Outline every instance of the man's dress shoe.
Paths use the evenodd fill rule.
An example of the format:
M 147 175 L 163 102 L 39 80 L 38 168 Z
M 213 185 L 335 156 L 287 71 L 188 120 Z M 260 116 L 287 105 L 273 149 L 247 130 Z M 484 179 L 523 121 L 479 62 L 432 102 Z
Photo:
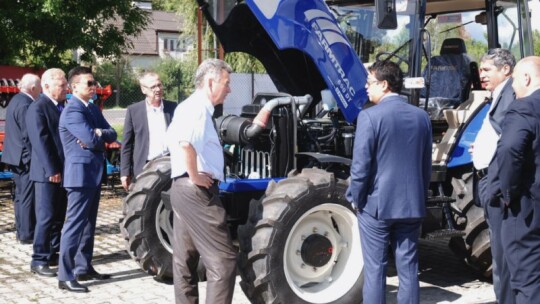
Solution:
M 42 276 L 51 277 L 55 277 L 57 274 L 56 270 L 50 269 L 48 265 L 38 265 L 36 266 L 31 266 L 30 268 L 32 273 L 34 273 Z
M 111 278 L 111 275 L 107 274 L 101 274 L 95 271 L 90 273 L 84 274 L 77 274 L 76 277 L 78 281 L 98 280 L 105 280 Z
M 89 291 L 87 287 L 78 283 L 77 280 L 73 280 L 71 281 L 59 281 L 58 286 L 60 289 L 67 290 L 73 292 L 87 292 Z

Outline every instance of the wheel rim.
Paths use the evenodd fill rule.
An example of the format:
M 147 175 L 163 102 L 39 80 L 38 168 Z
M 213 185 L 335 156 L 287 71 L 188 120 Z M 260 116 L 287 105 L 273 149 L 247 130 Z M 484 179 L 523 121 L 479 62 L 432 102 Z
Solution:
M 172 212 L 166 209 L 162 200 L 160 202 L 156 210 L 155 224 L 156 226 L 156 233 L 160 241 L 160 242 L 167 251 L 172 254 L 173 227 L 172 222 Z
M 308 302 L 315 303 L 328 303 L 341 298 L 354 286 L 363 268 L 363 263 L 357 219 L 354 213 L 342 205 L 327 203 L 317 206 L 304 213 L 295 223 L 287 238 L 284 250 L 284 272 L 288 284 L 298 297 Z M 324 255 L 316 264 L 312 259 L 305 259 L 306 248 L 311 248 L 312 252 Z M 314 235 L 318 241 L 318 246 L 306 245 L 306 241 L 315 240 Z M 324 253 L 323 248 L 331 243 L 331 249 Z M 304 248 L 304 255 L 301 253 Z M 327 255 L 331 255 L 329 259 Z

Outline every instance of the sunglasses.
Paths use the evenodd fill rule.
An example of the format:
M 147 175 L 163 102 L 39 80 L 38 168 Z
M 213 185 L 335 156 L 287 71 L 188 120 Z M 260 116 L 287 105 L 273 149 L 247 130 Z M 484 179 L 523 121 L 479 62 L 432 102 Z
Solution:
M 93 86 L 97 86 L 98 84 L 98 82 L 94 80 L 90 80 L 86 82 L 87 86 L 89 87 Z M 81 83 L 85 83 L 83 82 L 78 82 Z

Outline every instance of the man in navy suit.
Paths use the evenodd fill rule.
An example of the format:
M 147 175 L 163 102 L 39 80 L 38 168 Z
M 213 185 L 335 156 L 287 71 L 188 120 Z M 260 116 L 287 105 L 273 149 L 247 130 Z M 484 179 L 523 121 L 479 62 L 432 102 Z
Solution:
M 57 263 L 61 232 L 66 212 L 67 196 L 61 185 L 64 160 L 64 155 L 58 127 L 61 110 L 64 106 L 67 90 L 67 81 L 64 73 L 61 69 L 53 68 L 44 72 L 42 76 L 42 87 L 43 93 L 39 99 L 28 107 L 26 118 L 26 123 L 29 139 L 31 143 L 33 160 L 30 165 L 30 179 L 34 182 L 35 196 L 36 224 L 31 265 L 31 272 L 44 276 L 55 277 L 57 272 L 48 267 Z
M 490 50 L 487 54 L 482 56 L 480 66 L 480 78 L 486 89 L 491 92 L 490 108 L 475 139 L 474 143 L 469 150 L 472 154 L 472 158 L 475 169 L 475 196 L 484 210 L 484 216 L 489 226 L 492 260 L 493 286 L 497 301 L 501 303 L 513 304 L 513 296 L 510 287 L 510 275 L 506 264 L 503 259 L 500 238 L 500 229 L 502 218 L 499 206 L 493 206 L 489 203 L 493 189 L 499 190 L 498 167 L 497 162 L 492 161 L 497 145 L 501 131 L 501 126 L 508 108 L 515 99 L 511 76 L 516 61 L 512 53 L 505 49 L 498 48 Z
M 60 115 L 59 130 L 65 158 L 63 186 L 67 189 L 68 199 L 67 214 L 62 233 L 60 248 L 59 269 L 58 275 L 59 288 L 75 292 L 88 292 L 88 288 L 78 282 L 93 279 L 101 280 L 109 278 L 109 275 L 99 274 L 93 267 L 91 263 L 93 254 L 94 240 L 104 162 L 105 143 L 110 143 L 116 140 L 117 136 L 115 131 L 104 118 L 98 107 L 88 101 L 95 95 L 97 83 L 94 78 L 89 67 L 75 67 L 68 74 L 68 81 L 73 95 Z
M 158 74 L 151 72 L 147 72 L 139 80 L 142 92 L 147 98 L 128 107 L 125 119 L 123 131 L 123 141 L 121 151 L 121 181 L 124 188 L 127 191 L 133 179 L 141 172 L 143 167 L 148 161 L 168 153 L 168 149 L 164 139 L 167 128 L 171 121 L 177 104 L 170 101 L 162 100 L 163 94 L 163 87 Z
M 358 210 L 358 217 L 364 263 L 364 278 L 363 297 L 364 303 L 385 303 L 386 267 L 388 260 L 388 245 L 390 244 L 394 253 L 399 280 L 398 303 L 419 303 L 418 259 L 417 246 L 422 220 L 426 211 L 425 202 L 431 176 L 432 134 L 430 118 L 426 112 L 409 104 L 397 94 L 402 89 L 403 75 L 398 65 L 388 61 L 381 61 L 373 64 L 369 69 L 366 86 L 369 98 L 376 105 L 360 112 L 358 117 L 351 172 L 350 184 L 346 197 Z
M 34 100 L 36 100 L 41 92 L 40 79 L 37 75 L 31 74 L 24 74 L 18 85 L 21 92 L 11 99 L 6 111 L 5 137 L 2 158 L 2 162 L 6 163 L 13 173 L 15 185 L 15 216 L 16 236 L 21 244 L 32 244 L 34 236 L 35 222 L 34 199 L 34 191 L 33 184 L 29 177 L 31 154 L 31 149 L 25 122 L 27 109 Z
M 500 192 L 492 198 L 494 202 L 500 203 L 502 212 L 501 237 L 503 256 L 510 272 L 510 286 L 516 303 L 537 303 L 540 298 L 540 56 L 531 56 L 520 60 L 513 71 L 513 87 L 518 99 L 509 108 L 502 126 L 502 132 L 495 157 L 499 167 Z

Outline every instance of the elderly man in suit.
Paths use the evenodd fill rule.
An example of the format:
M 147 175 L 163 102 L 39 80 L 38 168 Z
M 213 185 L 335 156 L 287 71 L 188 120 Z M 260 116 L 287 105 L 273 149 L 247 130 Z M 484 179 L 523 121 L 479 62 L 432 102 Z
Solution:
M 43 93 L 28 109 L 26 116 L 26 124 L 32 148 L 32 155 L 33 159 L 30 166 L 30 179 L 34 182 L 35 196 L 36 224 L 33 247 L 32 261 L 30 266 L 31 272 L 44 276 L 55 277 L 57 272 L 48 267 L 57 265 L 61 231 L 65 216 L 67 200 L 66 192 L 61 186 L 64 156 L 58 128 L 60 113 L 63 108 L 67 91 L 67 81 L 64 72 L 56 67 L 43 72 L 41 81 Z
M 34 191 L 33 184 L 29 177 L 31 153 L 31 148 L 26 126 L 26 112 L 31 103 L 36 100 L 41 92 L 40 79 L 37 75 L 31 74 L 24 74 L 18 85 L 21 92 L 11 99 L 6 111 L 5 137 L 2 158 L 2 162 L 7 164 L 13 173 L 16 188 L 15 193 L 15 218 L 16 234 L 18 241 L 22 244 L 32 244 L 34 236 L 35 222 L 34 199 Z
M 531 56 L 523 59 L 517 63 L 513 73 L 513 87 L 518 99 L 510 106 L 502 125 L 502 132 L 495 158 L 499 166 L 498 171 L 500 182 L 500 189 L 492 198 L 492 202 L 496 202 L 499 206 L 502 217 L 500 233 L 502 246 L 502 255 L 507 263 L 510 274 L 510 287 L 515 303 L 537 303 L 540 295 L 540 166 L 540 56 Z
M 133 179 L 141 172 L 143 167 L 148 161 L 168 153 L 168 149 L 166 144 L 164 135 L 171 121 L 177 104 L 174 102 L 163 100 L 163 87 L 158 74 L 151 72 L 146 72 L 139 80 L 142 92 L 146 96 L 145 100 L 139 102 L 129 106 L 126 113 L 123 132 L 123 141 L 121 151 L 121 180 L 123 188 L 127 191 Z
M 510 287 L 510 275 L 503 259 L 500 238 L 500 224 L 502 220 L 499 206 L 491 206 L 490 201 L 492 189 L 499 189 L 498 168 L 497 162 L 492 161 L 497 145 L 501 131 L 501 126 L 508 108 L 515 99 L 511 77 L 515 62 L 515 58 L 509 50 L 497 48 L 491 50 L 486 54 L 482 56 L 479 69 L 481 81 L 487 90 L 491 92 L 490 107 L 486 116 L 471 148 L 472 158 L 475 169 L 475 188 L 476 198 L 484 210 L 484 215 L 489 226 L 491 250 L 492 255 L 493 285 L 497 302 L 513 304 L 513 296 Z
M 408 104 L 406 100 L 398 95 L 402 88 L 403 74 L 398 65 L 388 61 L 381 61 L 373 64 L 369 69 L 366 86 L 369 98 L 375 105 L 360 112 L 357 121 L 357 127 L 351 171 L 350 185 L 346 197 L 358 210 L 358 215 L 364 264 L 364 282 L 363 297 L 364 303 L 385 303 L 386 267 L 388 260 L 388 243 L 393 248 L 399 280 L 398 303 L 419 303 L 418 259 L 417 246 L 422 220 L 426 211 L 425 205 L 431 174 L 432 129 L 430 119 L 427 113 L 419 108 Z
M 91 264 L 93 255 L 94 239 L 104 164 L 105 143 L 110 143 L 116 140 L 117 136 L 115 131 L 104 118 L 98 107 L 88 101 L 94 96 L 97 84 L 89 68 L 83 67 L 75 67 L 68 74 L 68 79 L 73 95 L 64 109 L 60 117 L 59 128 L 65 159 L 63 184 L 67 191 L 68 197 L 67 214 L 63 229 L 60 247 L 59 270 L 58 274 L 59 288 L 74 292 L 88 292 L 88 288 L 78 282 L 92 279 L 99 280 L 108 279 L 109 275 L 99 274 Z

